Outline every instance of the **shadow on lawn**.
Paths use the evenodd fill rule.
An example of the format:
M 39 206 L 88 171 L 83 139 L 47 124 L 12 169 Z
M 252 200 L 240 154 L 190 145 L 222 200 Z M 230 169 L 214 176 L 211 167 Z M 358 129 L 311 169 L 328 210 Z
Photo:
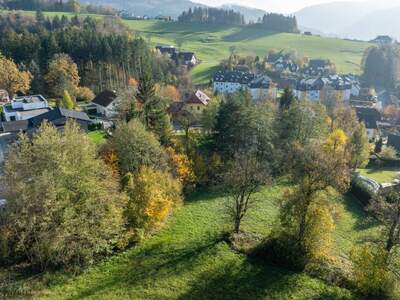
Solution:
M 304 288 L 303 275 L 294 273 L 289 271 L 271 266 L 259 259 L 252 258 L 248 258 L 239 265 L 233 263 L 225 267 L 223 272 L 215 273 L 205 272 L 198 277 L 191 284 L 191 289 L 183 295 L 178 298 L 179 300 L 192 299 L 241 299 L 245 300 L 264 299 L 291 299 L 296 292 Z M 324 290 L 318 291 L 310 290 L 311 295 L 304 295 L 304 299 L 343 299 L 338 290 Z

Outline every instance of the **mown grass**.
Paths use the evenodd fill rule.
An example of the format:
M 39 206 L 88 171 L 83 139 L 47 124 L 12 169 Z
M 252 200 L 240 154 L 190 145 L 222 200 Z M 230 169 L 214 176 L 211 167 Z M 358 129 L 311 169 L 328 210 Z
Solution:
M 400 169 L 392 168 L 378 168 L 374 169 L 370 168 L 372 169 L 359 169 L 360 175 L 367 177 L 379 183 L 390 183 L 395 179 L 399 178 L 400 174 Z
M 106 133 L 104 131 L 100 130 L 96 131 L 93 131 L 88 133 L 88 136 L 91 141 L 97 145 L 100 145 L 106 142 Z
M 355 299 L 358 297 L 349 291 L 328 285 L 301 273 L 294 273 L 284 269 L 273 267 L 262 261 L 235 252 L 221 238 L 221 234 L 231 227 L 224 215 L 226 199 L 215 193 L 202 191 L 192 196 L 174 215 L 163 230 L 137 247 L 115 256 L 89 269 L 77 277 L 59 275 L 46 275 L 48 285 L 39 289 L 35 294 L 35 298 L 46 299 Z M 353 197 L 345 197 L 338 202 L 343 211 L 336 230 L 336 239 L 339 255 L 346 256 L 360 238 L 376 231 L 376 224 L 365 224 L 365 214 L 360 205 Z M 262 190 L 257 196 L 257 204 L 244 221 L 243 230 L 266 236 L 270 233 L 278 217 L 278 203 L 286 186 L 275 186 L 274 188 Z

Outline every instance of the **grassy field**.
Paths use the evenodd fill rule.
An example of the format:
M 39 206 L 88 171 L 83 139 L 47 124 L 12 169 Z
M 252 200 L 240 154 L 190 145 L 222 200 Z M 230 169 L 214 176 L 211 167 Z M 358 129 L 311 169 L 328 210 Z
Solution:
M 149 21 L 123 21 L 139 34 L 150 41 L 152 45 L 162 44 L 169 45 L 175 45 L 178 38 L 183 40 L 182 49 L 195 52 L 203 62 L 193 69 L 194 82 L 206 82 L 211 78 L 211 74 L 220 61 L 228 57 L 230 47 L 235 46 L 238 53 L 245 55 L 257 55 L 264 57 L 270 49 L 285 50 L 294 50 L 303 55 L 313 58 L 320 58 L 329 59 L 336 64 L 338 72 L 345 73 L 360 73 L 360 65 L 364 50 L 370 45 L 365 42 L 359 42 L 313 36 L 306 36 L 298 34 L 274 33 L 259 27 L 245 26 L 223 26 L 199 24 L 183 24 L 175 22 Z
M 327 285 L 319 280 L 311 278 L 301 273 L 295 273 L 269 265 L 259 260 L 249 258 L 232 250 L 220 237 L 221 233 L 230 227 L 224 216 L 224 198 L 216 194 L 201 192 L 191 197 L 174 215 L 163 230 L 137 247 L 115 256 L 89 269 L 77 277 L 70 277 L 62 274 L 45 276 L 46 288 L 42 284 L 34 298 L 43 299 L 357 299 L 357 296 L 348 291 Z M 336 239 L 339 255 L 346 256 L 355 243 L 365 235 L 376 231 L 375 224 L 365 223 L 365 215 L 360 205 L 352 197 L 346 197 L 340 202 L 343 212 L 337 226 Z M 263 235 L 268 235 L 277 217 L 277 202 L 285 187 L 277 186 L 271 189 L 266 189 L 258 194 L 257 209 L 252 210 L 244 222 L 243 230 Z
M 300 54 L 312 58 L 330 59 L 335 64 L 339 73 L 360 73 L 360 65 L 364 50 L 371 45 L 366 42 L 359 42 L 339 39 L 314 36 L 306 36 L 299 34 L 275 33 L 259 27 L 249 26 L 230 26 L 199 24 L 184 24 L 176 22 L 168 22 L 151 20 L 147 21 L 123 20 L 126 24 L 138 34 L 147 40 L 154 46 L 161 44 L 168 45 L 176 45 L 179 38 L 183 41 L 182 50 L 195 52 L 202 63 L 194 68 L 192 72 L 194 83 L 208 83 L 220 61 L 228 57 L 230 47 L 234 46 L 240 55 L 258 55 L 263 57 L 272 49 L 289 51 L 294 50 Z M 65 15 L 72 17 L 73 13 L 45 12 L 46 16 Z M 35 12 L 23 12 L 32 16 Z M 90 15 L 94 17 L 103 17 L 98 15 Z
M 389 183 L 393 181 L 394 179 L 399 178 L 400 173 L 400 169 L 388 168 L 385 168 L 381 169 L 362 169 L 358 170 L 360 173 L 360 175 L 367 177 L 379 183 Z

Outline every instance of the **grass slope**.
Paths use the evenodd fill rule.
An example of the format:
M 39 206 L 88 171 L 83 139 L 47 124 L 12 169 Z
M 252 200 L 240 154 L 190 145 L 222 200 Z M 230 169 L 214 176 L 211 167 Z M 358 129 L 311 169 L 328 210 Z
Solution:
M 329 286 L 320 281 L 301 274 L 270 266 L 258 260 L 250 259 L 243 255 L 234 252 L 220 237 L 221 232 L 228 228 L 228 223 L 224 216 L 224 198 L 211 193 L 199 193 L 192 197 L 171 219 L 162 231 L 139 246 L 124 253 L 113 257 L 107 261 L 89 269 L 80 276 L 73 278 L 64 278 L 60 275 L 52 277 L 48 287 L 35 297 L 45 299 L 222 299 L 355 299 L 358 298 L 349 291 Z M 359 204 L 352 197 L 346 197 L 341 205 L 344 211 L 338 225 L 336 240 L 342 256 L 346 256 L 358 239 L 371 231 L 375 231 L 375 225 L 362 223 L 365 216 Z M 277 202 L 285 187 L 278 186 L 272 189 L 266 189 L 259 193 L 257 206 L 245 220 L 243 229 L 247 231 L 267 235 L 278 215 Z
M 363 42 L 358 42 L 339 39 L 313 36 L 306 36 L 298 34 L 274 33 L 260 27 L 248 26 L 224 26 L 201 24 L 185 24 L 174 22 L 150 21 L 123 21 L 131 28 L 155 45 L 159 44 L 176 45 L 176 38 L 184 40 L 182 49 L 195 52 L 202 61 L 200 65 L 194 68 L 193 73 L 194 81 L 198 83 L 207 82 L 211 77 L 212 72 L 222 59 L 226 59 L 229 55 L 229 48 L 234 46 L 241 55 L 249 55 L 254 54 L 263 57 L 272 49 L 289 51 L 294 50 L 303 55 L 313 58 L 320 58 L 329 59 L 336 64 L 339 73 L 360 73 L 360 65 L 364 51 L 370 44 Z

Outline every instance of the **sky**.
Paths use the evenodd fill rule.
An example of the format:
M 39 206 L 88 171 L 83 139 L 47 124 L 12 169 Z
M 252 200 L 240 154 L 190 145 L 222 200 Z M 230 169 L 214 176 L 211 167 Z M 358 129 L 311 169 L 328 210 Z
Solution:
M 193 0 L 191 1 L 206 4 L 212 6 L 218 6 L 222 4 L 226 4 L 233 3 L 242 5 L 246 6 L 260 8 L 272 12 L 288 13 L 292 13 L 297 11 L 307 6 L 325 3 L 333 2 L 336 0 Z M 391 1 L 400 3 L 400 0 L 391 0 Z M 359 1 L 361 2 L 366 0 L 351 0 L 354 1 Z M 378 1 L 379 4 L 379 0 L 374 0 Z

